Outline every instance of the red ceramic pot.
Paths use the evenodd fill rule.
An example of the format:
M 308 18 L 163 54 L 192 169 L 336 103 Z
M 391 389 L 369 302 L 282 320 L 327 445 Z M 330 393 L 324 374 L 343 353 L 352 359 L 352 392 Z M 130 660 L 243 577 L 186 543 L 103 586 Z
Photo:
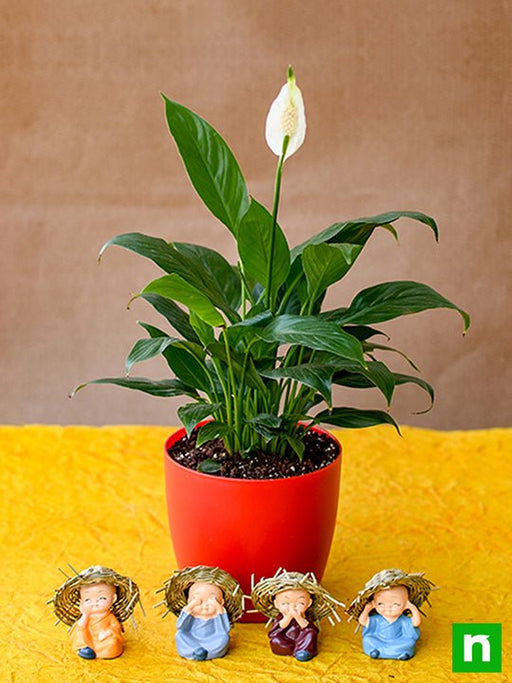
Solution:
M 336 441 L 340 453 L 334 462 L 324 468 L 308 474 L 276 480 L 252 480 L 225 478 L 197 472 L 175 462 L 168 454 L 168 449 L 186 433 L 183 428 L 171 435 L 165 445 L 165 473 L 168 515 L 171 536 L 179 568 L 200 565 L 217 566 L 231 573 L 240 583 L 245 595 L 250 594 L 252 575 L 256 583 L 263 577 L 270 577 L 281 567 L 290 571 L 313 572 L 318 580 L 322 578 L 328 558 L 336 521 L 341 465 L 341 445 L 332 435 L 314 427 Z M 241 621 L 260 621 L 266 619 L 259 614 L 246 614 Z

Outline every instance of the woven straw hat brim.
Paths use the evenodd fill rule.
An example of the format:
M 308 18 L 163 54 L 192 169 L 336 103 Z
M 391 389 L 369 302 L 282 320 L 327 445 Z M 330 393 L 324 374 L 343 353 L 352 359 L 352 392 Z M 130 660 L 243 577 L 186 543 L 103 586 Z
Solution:
M 81 614 L 79 605 L 80 599 L 80 588 L 84 586 L 99 583 L 105 583 L 116 587 L 117 598 L 110 610 L 120 622 L 126 621 L 132 614 L 136 605 L 140 600 L 140 592 L 137 585 L 131 578 L 119 574 L 109 568 L 98 566 L 93 566 L 71 577 L 60 587 L 56 590 L 53 599 L 54 611 L 59 620 L 71 626 L 80 618 Z
M 424 573 L 408 573 L 395 569 L 381 571 L 372 577 L 358 593 L 347 609 L 350 618 L 358 618 L 362 612 L 365 606 L 375 593 L 381 590 L 401 585 L 408 589 L 410 600 L 419 610 L 425 601 L 429 604 L 429 596 L 431 592 L 438 589 L 432 582 L 425 578 Z
M 336 611 L 336 606 L 345 606 L 337 600 L 320 585 L 312 574 L 304 574 L 297 572 L 288 572 L 280 569 L 273 577 L 261 579 L 254 587 L 251 594 L 251 599 L 255 608 L 269 618 L 277 618 L 280 614 L 274 603 L 275 596 L 282 591 L 303 589 L 311 595 L 313 602 L 307 613 L 313 620 L 318 621 L 326 617 L 334 616 L 338 620 L 339 618 Z
M 188 567 L 181 570 L 176 570 L 164 584 L 165 597 L 164 602 L 169 611 L 178 616 L 187 603 L 187 591 L 193 583 L 202 582 L 214 584 L 222 590 L 224 598 L 224 605 L 230 622 L 234 623 L 242 614 L 244 609 L 243 600 L 243 593 L 239 584 L 228 572 L 219 568 L 201 565 L 194 567 Z

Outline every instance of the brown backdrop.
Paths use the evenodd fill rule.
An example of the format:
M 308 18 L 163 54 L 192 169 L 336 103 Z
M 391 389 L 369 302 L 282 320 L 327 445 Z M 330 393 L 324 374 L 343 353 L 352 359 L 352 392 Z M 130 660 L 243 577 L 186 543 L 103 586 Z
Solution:
M 419 209 L 438 218 L 442 239 L 437 246 L 427 228 L 402 220 L 400 247 L 383 231 L 375 236 L 348 279 L 331 295 L 332 304 L 345 305 L 357 289 L 388 279 L 418 279 L 434 287 L 472 313 L 472 330 L 463 340 L 459 316 L 447 311 L 420 314 L 386 326 L 394 344 L 411 354 L 439 393 L 434 411 L 420 418 L 411 413 L 427 405 L 419 389 L 398 389 L 393 414 L 403 423 L 450 429 L 487 427 L 509 423 L 511 408 L 509 350 L 511 147 L 510 143 L 511 3 L 500 0 L 343 0 L 335 1 L 173 0 L 5 0 L 2 4 L 3 53 L 1 62 L 2 128 L 1 372 L 0 420 L 5 423 L 175 423 L 178 401 L 155 399 L 117 388 L 92 387 L 68 401 L 67 392 L 85 379 L 122 374 L 125 355 L 140 335 L 135 320 L 154 320 L 146 304 L 137 301 L 127 313 L 127 299 L 160 271 L 124 250 L 112 249 L 98 267 L 95 256 L 103 243 L 117 233 L 135 230 L 180 241 L 197 241 L 236 258 L 230 235 L 202 206 L 190 186 L 165 126 L 159 90 L 197 111 L 219 129 L 239 159 L 251 192 L 268 205 L 271 201 L 275 159 L 264 143 L 263 130 L 267 109 L 284 79 L 287 65 L 292 62 L 307 105 L 308 133 L 303 148 L 286 164 L 281 219 L 292 246 L 335 221 L 397 209 Z M 341 403 L 382 408 L 378 394 L 340 396 Z M 161 378 L 166 372 L 161 361 L 150 361 L 135 372 Z

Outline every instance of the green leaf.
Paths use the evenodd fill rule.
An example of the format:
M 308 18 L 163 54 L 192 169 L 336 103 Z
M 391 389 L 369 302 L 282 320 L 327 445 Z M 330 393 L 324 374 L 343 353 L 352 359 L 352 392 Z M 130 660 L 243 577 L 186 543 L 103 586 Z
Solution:
M 225 423 L 214 421 L 210 421 L 198 429 L 196 446 L 198 447 L 211 440 L 224 437 L 233 432 L 233 428 Z
M 205 352 L 201 346 L 192 342 L 184 341 L 178 339 L 167 345 L 163 344 L 163 348 L 160 352 L 156 346 L 156 353 L 162 353 L 173 373 L 186 384 L 209 394 L 212 388 L 211 384 L 204 361 Z M 151 325 L 138 322 L 149 334 L 153 339 L 158 338 L 169 338 L 166 333 Z M 135 346 L 141 342 L 147 342 L 150 340 L 140 340 Z
M 183 304 L 205 322 L 212 326 L 221 326 L 225 324 L 224 319 L 209 299 L 201 292 L 177 274 L 170 274 L 154 280 L 150 283 L 142 290 L 141 294 L 152 293 L 161 295 L 170 299 L 175 299 Z
M 105 244 L 100 253 L 100 257 L 108 246 L 115 245 L 123 247 L 151 260 L 169 274 L 175 274 L 180 276 L 190 284 L 207 296 L 216 306 L 225 312 L 233 319 L 237 319 L 236 311 L 239 307 L 241 302 L 241 279 L 237 269 L 229 264 L 223 256 L 214 250 L 198 245 L 178 242 L 169 244 L 160 238 L 156 238 L 139 233 L 126 233 L 115 237 Z
M 199 318 L 194 312 L 190 312 L 190 323 L 193 329 L 197 335 L 200 341 L 203 345 L 205 347 L 215 342 L 215 332 L 213 327 Z
M 212 249 L 193 244 L 174 242 L 172 245 L 179 256 L 181 268 L 179 274 L 186 280 L 192 284 L 210 299 L 214 305 L 224 311 L 233 319 L 238 319 L 236 312 L 240 306 L 242 288 L 240 275 L 236 267 L 231 266 L 221 254 Z
M 328 406 L 332 406 L 332 398 L 331 394 L 332 378 L 335 372 L 335 366 L 324 364 L 309 363 L 285 367 L 280 367 L 272 370 L 264 371 L 260 371 L 262 375 L 273 379 L 288 378 L 295 380 L 308 387 L 313 389 L 321 394 Z
M 399 350 L 395 348 L 385 345 L 371 343 L 364 341 L 363 344 L 363 349 L 365 353 L 371 353 L 375 350 L 382 350 L 389 351 L 395 353 L 399 355 L 410 364 L 413 369 L 419 372 L 419 369 L 412 359 L 409 358 L 406 354 Z
M 189 316 L 175 303 L 171 300 L 165 297 L 156 294 L 146 293 L 139 296 L 152 305 L 154 309 L 164 317 L 176 331 L 180 333 L 187 340 L 198 343 L 199 339 L 190 322 Z
M 292 436 L 285 434 L 284 436 L 287 442 L 298 457 L 301 462 L 303 458 L 305 448 L 305 444 L 302 440 Z
M 443 308 L 453 309 L 459 312 L 464 322 L 464 334 L 470 326 L 470 319 L 467 313 L 425 284 L 409 281 L 397 281 L 378 284 L 362 291 L 356 295 L 350 306 L 341 316 L 338 322 L 342 324 L 350 323 L 371 324 L 385 321 L 405 315 L 432 309 Z
M 332 382 L 338 385 L 356 388 L 367 388 L 373 386 L 377 387 L 382 393 L 386 399 L 388 406 L 390 405 L 395 387 L 395 378 L 393 373 L 389 370 L 385 364 L 379 361 L 369 361 L 366 368 L 361 368 L 354 364 L 352 368 L 348 367 L 342 371 L 335 374 Z
M 249 342 L 256 336 L 256 328 L 265 326 L 272 317 L 272 313 L 268 310 L 263 311 L 263 312 L 227 327 L 225 332 L 227 335 L 229 340 L 230 346 L 237 347 L 242 341 Z
M 189 342 L 179 342 L 168 348 L 164 353 L 166 359 L 170 367 L 176 376 L 187 384 L 210 395 L 212 391 L 212 386 L 208 375 L 206 371 L 206 365 L 200 359 L 203 352 L 202 348 Z
M 103 378 L 90 381 L 79 386 L 72 392 L 71 397 L 83 388 L 91 384 L 109 384 L 140 391 L 154 396 L 165 397 L 174 397 L 184 395 L 198 397 L 197 392 L 191 387 L 176 379 L 172 379 L 157 381 L 139 377 L 118 377 L 114 378 Z
M 246 424 L 254 430 L 258 434 L 264 438 L 267 443 L 278 435 L 282 423 L 282 419 L 273 414 L 261 413 L 253 417 L 245 420 Z
M 271 252 L 271 246 L 273 217 L 265 208 L 251 197 L 251 203 L 248 211 L 242 221 L 237 237 L 239 255 L 243 265 L 244 275 L 253 287 L 256 282 L 266 286 L 269 269 L 272 263 L 272 276 L 271 295 L 273 298 L 286 279 L 290 268 L 290 251 L 286 239 L 279 225 L 275 226 L 275 239 L 272 257 Z
M 313 302 L 331 285 L 339 281 L 348 271 L 362 249 L 360 245 L 346 244 L 321 244 L 307 246 L 302 253 L 302 263 L 308 286 L 309 299 Z
M 103 254 L 108 247 L 113 245 L 122 247 L 148 259 L 152 261 L 166 272 L 170 273 L 175 271 L 176 267 L 179 267 L 175 252 L 164 239 L 158 238 L 135 232 L 118 235 L 106 242 L 100 250 L 99 261 Z
M 266 427 L 273 429 L 279 429 L 283 420 L 275 414 L 264 413 L 260 413 L 255 416 L 246 420 L 247 424 L 252 424 L 263 425 Z
M 266 341 L 303 346 L 312 349 L 330 352 L 345 358 L 353 360 L 360 364 L 365 365 L 361 343 L 356 339 L 342 330 L 336 323 L 313 316 L 287 315 L 277 316 L 265 327 L 257 333 Z
M 209 474 L 218 474 L 221 470 L 221 466 L 219 462 L 215 460 L 210 458 L 203 461 L 197 466 L 197 471 L 202 473 Z
M 384 213 L 376 216 L 358 219 L 334 224 L 295 248 L 291 252 L 293 261 L 301 254 L 307 246 L 324 243 L 349 243 L 364 246 L 377 227 L 383 227 L 396 236 L 396 232 L 390 224 L 401 218 L 407 218 L 415 220 L 428 226 L 433 230 L 436 240 L 438 239 L 438 230 L 434 219 L 420 212 L 402 211 Z
M 154 357 L 162 353 L 171 345 L 180 340 L 167 336 L 156 336 L 158 337 L 147 339 L 141 339 L 136 342 L 130 352 L 126 360 L 125 367 L 127 375 L 133 366 L 137 363 Z
M 364 428 L 382 424 L 392 424 L 400 435 L 400 430 L 397 424 L 391 416 L 386 412 L 375 410 L 363 410 L 347 407 L 340 408 L 335 408 L 331 411 L 327 410 L 316 415 L 314 419 L 315 423 L 324 423 L 345 428 Z
M 428 412 L 432 409 L 435 397 L 435 393 L 433 387 L 429 383 L 422 379 L 418 377 L 408 375 L 399 373 L 394 373 L 396 385 L 401 385 L 409 383 L 415 384 L 424 390 L 429 395 L 430 399 L 430 404 L 428 408 L 424 410 L 420 411 L 415 411 L 414 414 L 424 414 Z
M 236 237 L 240 222 L 249 207 L 249 198 L 244 178 L 235 157 L 218 132 L 205 120 L 187 108 L 162 95 L 165 103 L 165 110 L 168 127 L 175 141 L 193 186 L 207 207 Z
M 220 404 L 216 403 L 189 403 L 178 408 L 177 413 L 189 436 L 199 422 L 212 415 L 215 411 L 219 409 Z

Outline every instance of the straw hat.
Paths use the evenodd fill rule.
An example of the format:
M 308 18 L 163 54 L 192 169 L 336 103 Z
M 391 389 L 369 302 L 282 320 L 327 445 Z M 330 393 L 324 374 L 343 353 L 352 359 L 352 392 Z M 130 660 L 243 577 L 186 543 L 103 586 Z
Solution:
M 201 565 L 194 567 L 189 567 L 175 571 L 158 592 L 165 591 L 164 600 L 154 607 L 164 604 L 168 607 L 164 617 L 171 611 L 178 617 L 188 601 L 188 590 L 193 583 L 201 582 L 214 584 L 222 590 L 224 597 L 224 605 L 231 625 L 240 617 L 244 611 L 243 600 L 243 594 L 239 583 L 227 572 L 219 568 Z
M 387 569 L 379 572 L 370 579 L 349 606 L 347 610 L 350 619 L 359 617 L 365 606 L 371 599 L 376 592 L 396 586 L 404 586 L 408 589 L 409 595 L 409 600 L 419 609 L 425 601 L 430 605 L 429 598 L 430 591 L 439 589 L 433 583 L 424 577 L 424 573 L 407 573 L 399 569 Z
M 82 616 L 79 605 L 80 599 L 80 588 L 86 585 L 101 583 L 112 585 L 116 588 L 117 598 L 110 610 L 120 622 L 126 621 L 132 614 L 136 604 L 140 601 L 140 594 L 138 586 L 128 577 L 120 575 L 113 570 L 102 566 L 95 565 L 88 568 L 79 573 L 75 570 L 75 575 L 68 578 L 64 584 L 55 591 L 55 596 L 48 602 L 53 604 L 55 613 L 59 620 L 71 626 Z
M 313 620 L 318 621 L 326 616 L 333 624 L 332 617 L 339 621 L 341 621 L 336 611 L 337 606 L 345 606 L 326 591 L 317 581 L 312 573 L 303 574 L 298 572 L 289 572 L 280 568 L 273 577 L 261 579 L 254 587 L 251 594 L 251 599 L 255 608 L 270 619 L 277 618 L 280 614 L 274 603 L 274 599 L 277 594 L 287 590 L 304 590 L 310 594 L 313 601 L 307 612 Z

